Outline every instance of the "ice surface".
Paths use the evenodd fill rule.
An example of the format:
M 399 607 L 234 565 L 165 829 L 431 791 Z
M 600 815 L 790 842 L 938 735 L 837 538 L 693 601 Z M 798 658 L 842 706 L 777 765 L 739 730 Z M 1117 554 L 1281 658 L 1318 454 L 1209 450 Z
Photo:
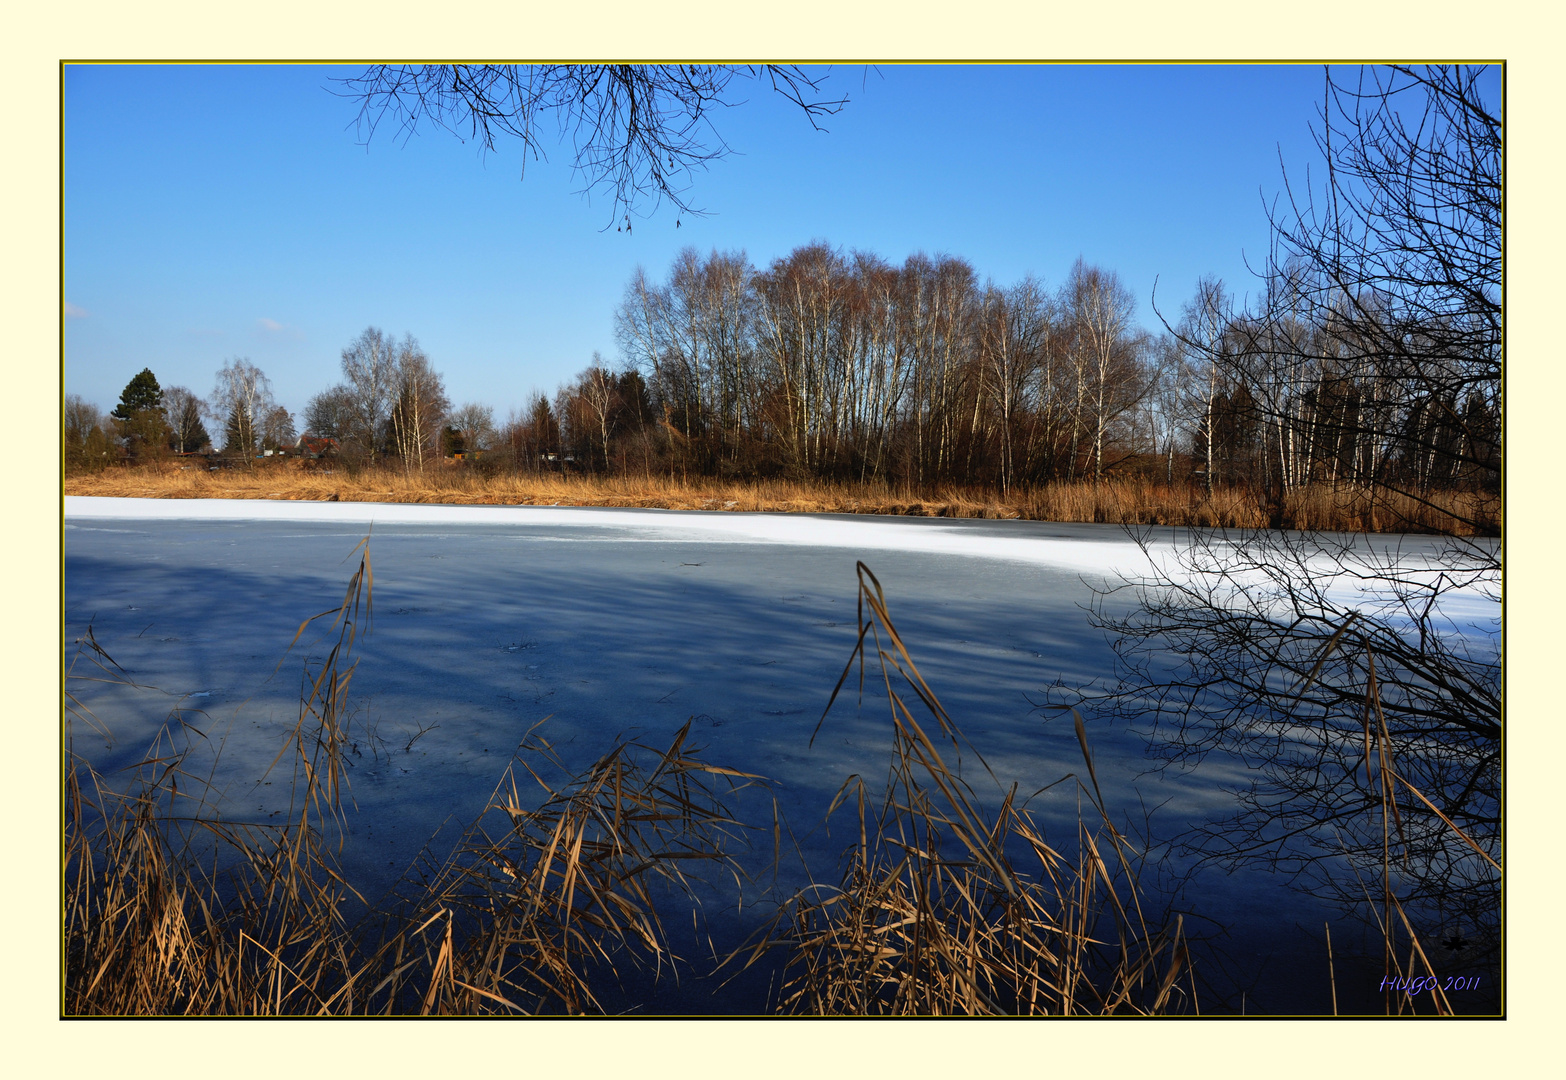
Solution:
M 310 522 L 352 525 L 366 528 L 398 525 L 501 526 L 579 531 L 614 531 L 616 537 L 679 543 L 761 544 L 953 555 L 1051 566 L 1107 576 L 1144 560 L 1119 529 L 1102 529 L 1087 533 L 1060 531 L 1066 527 L 1030 522 L 996 522 L 854 516 L 610 509 L 604 508 L 354 503 L 253 500 L 145 500 L 122 498 L 65 497 L 65 518 L 78 519 Z
M 287 776 L 263 776 L 296 717 L 303 662 L 325 650 L 314 630 L 283 656 L 302 620 L 338 604 L 353 567 L 348 556 L 368 533 L 374 577 L 374 630 L 360 642 L 353 685 L 352 833 L 345 854 L 351 879 L 369 895 L 389 884 L 436 830 L 456 828 L 478 814 L 520 738 L 536 722 L 573 765 L 585 767 L 624 733 L 663 744 L 689 719 L 709 761 L 767 775 L 771 788 L 747 794 L 741 811 L 770 825 L 770 797 L 777 797 L 818 877 L 832 881 L 843 836 L 819 828 L 820 815 L 848 774 L 885 777 L 887 710 L 869 678 L 862 707 L 849 687 L 809 742 L 855 641 L 856 560 L 864 560 L 884 585 L 890 612 L 926 678 L 1001 781 L 1032 792 L 1082 768 L 1071 724 L 1040 708 L 1051 682 L 1086 683 L 1113 675 L 1113 653 L 1086 616 L 1091 586 L 1147 569 L 1145 553 L 1118 527 L 1048 523 L 564 508 L 65 498 L 65 645 L 91 624 L 97 640 L 147 691 L 84 683 L 84 701 L 114 730 L 112 742 L 79 741 L 102 771 L 133 763 L 174 707 L 190 710 L 221 754 L 213 765 L 229 813 L 265 820 L 284 804 Z M 1229 805 L 1220 773 L 1149 774 L 1140 736 L 1089 720 L 1096 767 L 1110 807 L 1140 821 L 1144 805 L 1164 835 Z M 1264 878 L 1234 878 L 1206 899 L 1236 917 L 1320 926 L 1320 911 Z M 1034 809 L 1065 837 L 1074 832 L 1078 803 L 1070 782 L 1041 798 Z M 963 772 L 981 793 L 998 790 L 969 757 Z M 1153 555 L 1170 550 L 1168 529 L 1153 538 Z M 1239 950 L 1274 946 L 1242 938 Z

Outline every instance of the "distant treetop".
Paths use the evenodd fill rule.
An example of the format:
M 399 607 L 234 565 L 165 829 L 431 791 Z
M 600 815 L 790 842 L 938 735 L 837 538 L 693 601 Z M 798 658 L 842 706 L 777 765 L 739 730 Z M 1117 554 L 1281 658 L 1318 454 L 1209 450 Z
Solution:
M 120 401 L 111 414 L 115 418 L 123 421 L 130 420 L 134 413 L 152 410 L 162 410 L 162 391 L 154 374 L 148 368 L 144 368 L 127 384 L 122 393 Z

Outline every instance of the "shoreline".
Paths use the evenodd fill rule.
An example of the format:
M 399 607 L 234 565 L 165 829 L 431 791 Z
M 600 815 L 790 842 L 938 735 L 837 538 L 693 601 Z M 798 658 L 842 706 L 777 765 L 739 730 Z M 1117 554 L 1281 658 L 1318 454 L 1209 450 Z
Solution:
M 780 480 L 729 481 L 713 478 L 673 479 L 482 473 L 443 465 L 421 474 L 300 468 L 294 463 L 266 463 L 253 471 L 225 470 L 220 474 L 156 466 L 65 476 L 61 495 L 169 500 L 241 499 L 293 502 L 491 506 L 589 507 L 749 513 L 824 514 L 1210 528 L 1265 529 L 1374 534 L 1404 533 L 1500 536 L 1500 503 L 1467 493 L 1439 493 L 1424 502 L 1396 494 L 1316 485 L 1289 491 L 1281 508 L 1268 509 L 1244 488 L 1219 489 L 1211 495 L 1185 485 L 1130 479 L 1049 484 L 1005 493 L 940 486 L 921 491 L 848 484 L 811 484 Z

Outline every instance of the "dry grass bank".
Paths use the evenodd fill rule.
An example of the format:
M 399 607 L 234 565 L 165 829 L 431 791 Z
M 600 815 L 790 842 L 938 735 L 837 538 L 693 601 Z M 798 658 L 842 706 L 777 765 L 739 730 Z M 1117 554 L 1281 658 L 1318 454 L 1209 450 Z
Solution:
M 1226 488 L 1209 497 L 1199 488 L 1136 479 L 1058 483 L 1001 494 L 993 490 L 941 487 L 921 492 L 884 486 L 774 480 L 728 481 L 713 478 L 623 477 L 500 474 L 488 476 L 471 469 L 435 466 L 411 475 L 395 470 L 330 471 L 306 468 L 298 461 L 267 461 L 250 470 L 209 471 L 166 464 L 66 476 L 63 492 L 68 495 L 155 498 L 209 498 L 418 503 L 634 507 L 707 511 L 842 513 L 1241 528 L 1275 527 L 1360 532 L 1386 531 L 1500 534 L 1500 499 L 1466 492 L 1437 493 L 1424 502 L 1386 492 L 1317 486 L 1290 491 L 1280 514 L 1275 515 L 1246 488 Z

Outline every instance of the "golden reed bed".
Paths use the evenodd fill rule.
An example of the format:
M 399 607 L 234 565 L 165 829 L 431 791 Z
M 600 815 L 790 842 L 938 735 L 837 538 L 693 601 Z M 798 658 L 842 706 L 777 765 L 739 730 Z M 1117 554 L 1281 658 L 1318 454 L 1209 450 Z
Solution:
M 1499 535 L 1501 520 L 1500 498 L 1471 492 L 1438 492 L 1421 500 L 1389 491 L 1319 485 L 1292 490 L 1276 514 L 1246 488 L 1223 488 L 1208 496 L 1202 488 L 1137 479 L 1056 483 L 1009 492 L 941 486 L 921 491 L 866 485 L 770 480 L 734 481 L 706 478 L 486 475 L 474 470 L 438 466 L 412 475 L 393 469 L 356 471 L 309 469 L 297 462 L 281 461 L 212 473 L 201 468 L 162 464 L 66 476 L 63 487 L 65 495 L 149 498 L 216 498 L 462 504 L 602 506 L 708 511 L 842 513 L 1184 526 Z

